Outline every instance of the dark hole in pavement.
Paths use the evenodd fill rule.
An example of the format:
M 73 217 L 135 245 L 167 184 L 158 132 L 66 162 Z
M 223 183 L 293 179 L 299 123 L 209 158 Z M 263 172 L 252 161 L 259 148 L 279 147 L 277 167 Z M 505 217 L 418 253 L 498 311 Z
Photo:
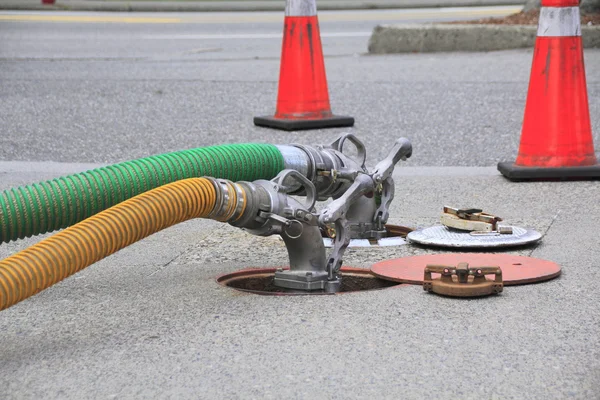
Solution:
M 249 269 L 226 275 L 216 279 L 221 284 L 234 289 L 257 294 L 270 295 L 318 295 L 331 294 L 318 291 L 308 292 L 281 288 L 274 285 L 274 275 L 275 269 L 259 269 L 255 270 Z M 396 282 L 381 279 L 371 274 L 369 270 L 362 270 L 354 268 L 342 268 L 342 284 L 340 293 L 345 293 L 362 291 L 377 290 L 402 285 Z

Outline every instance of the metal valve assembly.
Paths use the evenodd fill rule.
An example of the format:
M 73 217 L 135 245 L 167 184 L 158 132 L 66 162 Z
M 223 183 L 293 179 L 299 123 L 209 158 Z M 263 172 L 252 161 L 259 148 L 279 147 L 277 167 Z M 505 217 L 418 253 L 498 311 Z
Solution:
M 304 145 L 278 146 L 286 161 L 286 168 L 271 180 L 259 180 L 252 182 L 238 182 L 245 190 L 247 196 L 237 196 L 239 202 L 245 202 L 245 212 L 231 224 L 258 236 L 281 235 L 288 251 L 290 269 L 277 271 L 274 280 L 276 286 L 294 290 L 335 292 L 339 291 L 342 279 L 340 274 L 344 253 L 351 238 L 377 238 L 385 234 L 385 224 L 389 217 L 389 208 L 394 196 L 393 170 L 398 162 L 411 156 L 412 144 L 405 138 L 398 139 L 389 154 L 370 171 L 365 167 L 366 149 L 362 142 L 352 134 L 344 134 L 328 146 L 313 147 Z M 335 230 L 334 247 L 327 256 L 321 233 L 324 229 Z M 358 152 L 357 161 L 342 152 L 346 141 L 353 143 Z M 316 202 L 330 199 L 334 199 L 318 212 L 315 208 Z M 294 196 L 305 196 L 304 202 L 297 201 Z

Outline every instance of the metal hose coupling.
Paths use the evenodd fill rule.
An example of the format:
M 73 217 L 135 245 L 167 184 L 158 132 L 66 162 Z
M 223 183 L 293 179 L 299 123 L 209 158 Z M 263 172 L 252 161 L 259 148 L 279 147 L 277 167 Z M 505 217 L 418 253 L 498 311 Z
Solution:
M 344 193 L 351 184 L 358 173 L 366 172 L 366 147 L 354 134 L 344 133 L 333 142 L 329 144 L 312 146 L 298 144 L 277 146 L 284 160 L 284 168 L 296 170 L 309 179 L 316 188 L 318 201 L 325 201 L 331 197 L 335 198 Z M 351 143 L 355 147 L 357 155 L 350 157 L 344 153 L 344 148 L 347 143 Z M 296 184 L 296 186 L 289 185 L 293 194 L 300 195 L 304 194 L 302 185 Z
M 243 214 L 245 210 L 247 201 L 246 188 L 238 183 L 223 179 L 219 179 L 209 178 L 215 188 L 216 198 L 215 205 L 208 218 L 223 222 L 230 222 L 237 221 Z

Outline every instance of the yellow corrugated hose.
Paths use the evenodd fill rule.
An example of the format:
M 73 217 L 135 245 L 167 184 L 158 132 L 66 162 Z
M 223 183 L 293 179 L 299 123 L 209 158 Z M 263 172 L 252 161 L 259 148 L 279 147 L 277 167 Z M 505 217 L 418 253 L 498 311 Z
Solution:
M 1 261 L 0 262 L 0 310 L 5 309 L 45 289 L 96 262 L 154 233 L 190 219 L 206 217 L 213 211 L 217 197 L 217 189 L 212 180 L 204 178 L 192 178 L 175 182 L 141 194 L 95 215 Z M 228 202 L 226 215 L 221 214 L 211 216 L 222 220 L 234 214 L 237 198 L 234 190 L 229 190 Z

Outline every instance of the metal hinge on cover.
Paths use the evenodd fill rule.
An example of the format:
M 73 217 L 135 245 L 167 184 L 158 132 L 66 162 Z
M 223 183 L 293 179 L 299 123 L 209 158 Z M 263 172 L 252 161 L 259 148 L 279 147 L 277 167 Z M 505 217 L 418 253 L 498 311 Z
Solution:
M 502 221 L 502 218 L 483 212 L 483 210 L 474 208 L 468 209 L 458 209 L 445 206 L 441 217 L 441 223 L 446 226 L 451 228 L 470 232 L 475 235 L 480 235 L 513 234 L 512 226 L 499 226 L 498 222 Z

